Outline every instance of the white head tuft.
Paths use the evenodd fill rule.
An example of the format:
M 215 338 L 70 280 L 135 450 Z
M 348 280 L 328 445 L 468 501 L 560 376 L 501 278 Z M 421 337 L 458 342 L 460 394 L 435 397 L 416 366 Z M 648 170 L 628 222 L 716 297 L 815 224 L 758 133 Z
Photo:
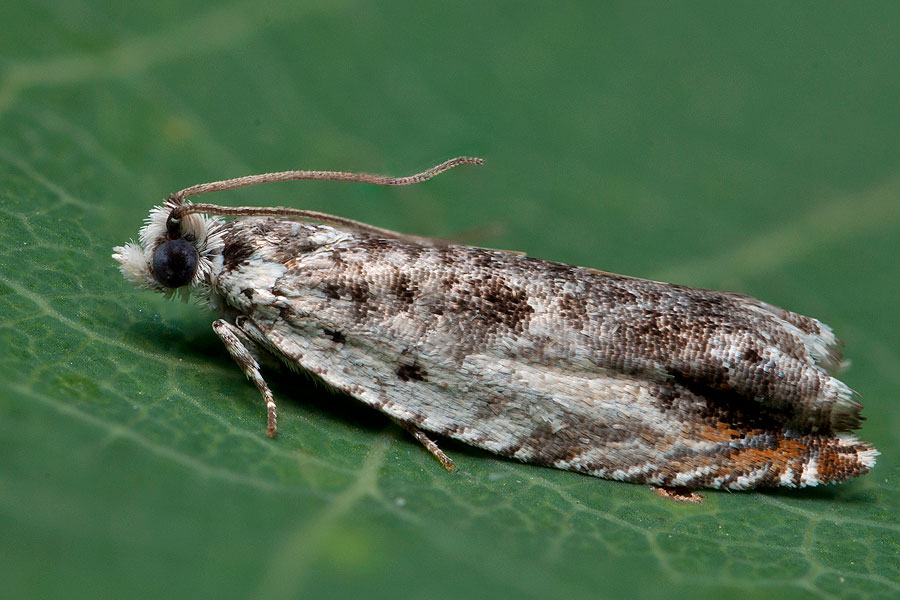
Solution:
M 134 285 L 163 293 L 168 297 L 172 296 L 178 288 L 185 299 L 191 288 L 200 287 L 201 295 L 206 295 L 212 276 L 221 269 L 223 248 L 222 231 L 223 221 L 217 218 L 194 213 L 183 215 L 174 237 L 167 227 L 168 218 L 179 203 L 171 199 L 152 209 L 139 233 L 139 243 L 131 241 L 124 245 L 115 247 L 112 257 L 120 263 L 120 270 L 125 278 Z M 171 273 L 154 271 L 169 266 L 172 245 L 181 252 L 175 258 L 183 258 L 186 252 L 190 254 L 188 264 L 178 263 L 182 270 L 190 269 L 181 273 L 184 279 L 171 279 Z M 158 251 L 165 253 L 162 258 L 157 256 Z

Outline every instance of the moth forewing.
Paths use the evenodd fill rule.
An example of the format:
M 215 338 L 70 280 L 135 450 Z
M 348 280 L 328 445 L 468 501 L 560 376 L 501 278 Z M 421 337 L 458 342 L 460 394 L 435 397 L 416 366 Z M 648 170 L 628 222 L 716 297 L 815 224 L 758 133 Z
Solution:
M 408 430 L 449 469 L 453 464 L 428 434 L 450 437 L 513 458 L 608 478 L 682 489 L 772 486 L 800 487 L 842 481 L 869 471 L 879 452 L 847 431 L 859 425 L 861 407 L 850 389 L 831 374 L 842 356 L 832 330 L 818 321 L 738 294 L 695 289 L 535 259 L 513 253 L 437 242 L 317 212 L 282 208 L 234 208 L 186 202 L 191 195 L 269 182 L 308 179 L 403 185 L 420 182 L 455 165 L 482 161 L 460 157 L 408 178 L 394 178 L 342 172 L 296 171 L 247 177 L 186 188 L 152 211 L 136 242 L 114 249 L 122 272 L 134 284 L 171 295 L 175 289 L 192 290 L 223 316 L 213 326 L 234 359 L 260 391 L 267 405 L 267 434 L 276 434 L 276 402 L 261 373 L 258 357 L 268 354 L 296 369 L 302 369 L 384 413 Z

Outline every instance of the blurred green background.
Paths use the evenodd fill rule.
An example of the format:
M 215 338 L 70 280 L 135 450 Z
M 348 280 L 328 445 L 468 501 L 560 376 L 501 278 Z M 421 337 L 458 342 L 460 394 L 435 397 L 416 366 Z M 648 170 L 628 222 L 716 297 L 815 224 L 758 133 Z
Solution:
M 724 3 L 470 2 L 138 2 L 25 1 L 0 6 L 0 495 L 0 588 L 5 597 L 427 598 L 812 597 L 895 598 L 900 594 L 900 497 L 896 398 L 900 380 L 898 253 L 900 249 L 900 6 L 895 2 Z M 218 195 L 217 202 L 286 205 L 326 211 L 411 233 L 450 237 L 627 274 L 747 293 L 829 322 L 846 342 L 846 381 L 863 395 L 867 418 L 861 434 L 884 453 L 873 473 L 848 484 L 819 490 L 708 494 L 701 507 L 664 501 L 645 488 L 515 463 L 444 441 L 461 470 L 449 476 L 420 446 L 379 415 L 299 377 L 270 376 L 281 410 L 279 438 L 264 438 L 264 407 L 210 330 L 211 313 L 128 287 L 110 257 L 111 247 L 134 237 L 149 208 L 173 191 L 203 181 L 274 170 L 311 167 L 406 175 L 458 154 L 484 156 L 484 167 L 463 167 L 417 187 L 393 189 L 322 183 L 284 184 Z

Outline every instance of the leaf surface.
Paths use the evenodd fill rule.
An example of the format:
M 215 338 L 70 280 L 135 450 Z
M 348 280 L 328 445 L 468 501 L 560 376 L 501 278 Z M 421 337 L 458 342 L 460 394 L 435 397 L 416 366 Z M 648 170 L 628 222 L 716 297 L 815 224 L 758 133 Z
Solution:
M 460 3 L 138 3 L 107 11 L 81 3 L 7 4 L 0 17 L 0 319 L 0 577 L 10 597 L 570 597 L 896 597 L 900 591 L 900 476 L 895 399 L 900 381 L 899 311 L 900 171 L 896 158 L 900 87 L 896 4 L 860 12 L 850 5 L 751 7 L 703 5 Z M 852 365 L 843 376 L 867 404 L 861 436 L 883 452 L 875 471 L 858 480 L 827 489 L 708 494 L 700 507 L 665 501 L 644 488 L 511 462 L 445 440 L 440 443 L 461 468 L 449 476 L 431 456 L 383 417 L 300 376 L 268 374 L 281 407 L 278 439 L 264 437 L 264 407 L 210 330 L 215 314 L 129 288 L 109 256 L 112 247 L 134 237 L 149 208 L 173 191 L 203 181 L 292 168 L 356 170 L 403 175 L 459 154 L 486 156 L 485 166 L 449 173 L 418 187 L 390 190 L 340 184 L 282 184 L 218 195 L 217 203 L 294 206 L 330 212 L 405 232 L 448 237 L 632 275 L 737 291 L 825 320 L 843 337 Z

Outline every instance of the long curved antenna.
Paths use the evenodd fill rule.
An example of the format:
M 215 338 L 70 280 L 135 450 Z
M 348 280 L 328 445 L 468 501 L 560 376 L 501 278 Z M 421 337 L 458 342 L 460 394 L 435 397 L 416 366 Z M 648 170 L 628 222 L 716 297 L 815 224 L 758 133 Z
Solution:
M 361 173 L 334 171 L 315 171 L 299 170 L 260 174 L 195 185 L 171 195 L 171 199 L 182 200 L 191 196 L 212 192 L 225 191 L 259 184 L 300 180 L 353 182 L 387 186 L 404 186 L 423 182 L 443 172 L 462 164 L 482 164 L 484 159 L 469 157 L 457 157 L 444 162 L 420 173 L 403 177 L 393 177 Z
M 276 216 L 317 221 L 368 233 L 432 246 L 445 245 L 445 241 L 404 234 L 342 217 L 316 211 L 283 207 L 229 207 L 212 204 L 194 204 L 184 203 L 185 198 L 195 195 L 273 182 L 304 180 L 352 182 L 390 186 L 402 186 L 420 183 L 461 164 L 483 165 L 483 159 L 471 157 L 457 157 L 439 164 L 425 171 L 405 177 L 393 177 L 360 173 L 333 171 L 289 171 L 248 176 L 192 186 L 173 194 L 169 198 L 177 204 L 167 219 L 167 229 L 172 237 L 178 237 L 181 219 L 188 214 L 198 213 L 222 216 Z

